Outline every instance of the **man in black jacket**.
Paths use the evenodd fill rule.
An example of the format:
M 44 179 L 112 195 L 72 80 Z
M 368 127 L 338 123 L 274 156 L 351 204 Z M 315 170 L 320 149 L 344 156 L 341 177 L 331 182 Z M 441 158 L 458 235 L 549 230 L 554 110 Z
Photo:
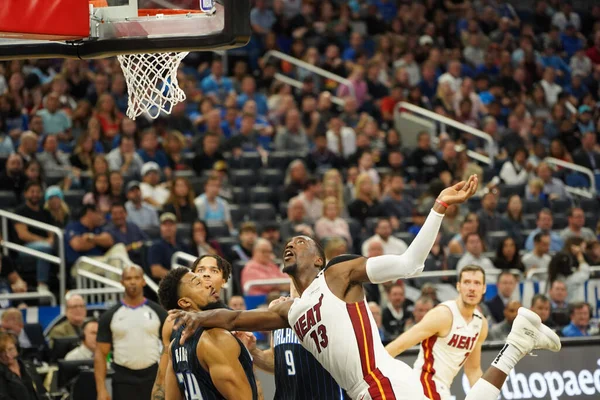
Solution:
M 7 332 L 0 332 L 0 398 L 8 400 L 36 400 L 40 399 L 40 394 L 44 394 L 45 390 L 39 378 L 35 372 L 30 372 L 31 370 L 19 357 L 17 337 L 12 334 Z
M 496 323 L 501 323 L 504 319 L 504 309 L 510 301 L 515 289 L 517 285 L 517 279 L 510 271 L 503 271 L 498 277 L 497 282 L 498 294 L 486 303 L 490 311 L 490 312 Z

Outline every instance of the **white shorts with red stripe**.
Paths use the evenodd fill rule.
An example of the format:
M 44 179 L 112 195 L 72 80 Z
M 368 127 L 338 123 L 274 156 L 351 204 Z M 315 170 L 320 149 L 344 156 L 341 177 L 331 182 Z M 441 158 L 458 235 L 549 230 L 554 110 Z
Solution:
M 422 371 L 415 370 L 415 379 L 419 380 L 423 386 L 423 390 L 426 400 L 455 400 L 455 397 L 451 395 L 450 388 L 443 383 L 438 379 L 434 377 L 425 377 Z

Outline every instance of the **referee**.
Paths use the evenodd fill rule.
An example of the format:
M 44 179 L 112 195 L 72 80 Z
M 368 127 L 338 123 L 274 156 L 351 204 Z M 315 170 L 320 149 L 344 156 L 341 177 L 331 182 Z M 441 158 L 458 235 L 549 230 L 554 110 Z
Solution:
M 106 387 L 107 356 L 112 349 L 112 367 L 115 372 L 112 379 L 112 388 L 113 400 L 147 400 L 151 398 L 151 393 L 162 348 L 162 343 L 160 334 L 167 314 L 158 304 L 145 298 L 143 294 L 145 283 L 143 276 L 143 271 L 139 266 L 134 265 L 126 267 L 123 271 L 121 282 L 125 289 L 125 293 L 121 303 L 106 311 L 100 319 L 99 323 L 94 368 L 98 400 L 111 400 Z

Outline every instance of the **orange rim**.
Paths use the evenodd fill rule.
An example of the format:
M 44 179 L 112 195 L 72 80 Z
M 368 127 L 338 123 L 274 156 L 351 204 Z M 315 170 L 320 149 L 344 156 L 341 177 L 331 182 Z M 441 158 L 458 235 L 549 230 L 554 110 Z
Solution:
M 178 15 L 192 13 L 196 14 L 203 13 L 201 10 L 179 9 L 138 9 L 138 17 L 155 16 L 160 14 L 167 15 Z

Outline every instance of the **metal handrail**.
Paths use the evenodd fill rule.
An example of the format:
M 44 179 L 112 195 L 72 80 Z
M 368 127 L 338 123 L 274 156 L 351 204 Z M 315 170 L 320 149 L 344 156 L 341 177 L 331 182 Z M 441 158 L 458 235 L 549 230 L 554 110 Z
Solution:
M 286 284 L 290 284 L 290 278 L 274 278 L 272 279 L 264 279 L 252 280 L 245 283 L 243 289 L 244 293 L 247 293 L 252 287 L 261 286 L 282 285 Z
M 595 177 L 593 171 L 590 169 L 574 163 L 564 161 L 556 158 L 551 157 L 547 157 L 542 160 L 549 164 L 562 167 L 568 169 L 585 174 L 589 178 L 590 182 L 590 189 L 592 193 L 596 193 L 596 186 Z M 582 188 L 572 188 L 581 191 L 588 191 Z
M 296 58 L 284 53 L 275 50 L 271 50 L 266 53 L 263 57 L 265 61 L 272 57 L 288 62 L 296 66 L 307 70 L 315 74 L 334 81 L 340 84 L 347 86 L 349 90 L 352 97 L 356 98 L 356 94 L 353 86 L 351 81 L 338 75 L 332 73 L 322 68 L 313 65 Z
M 92 296 L 94 296 L 94 300 L 98 300 L 101 298 L 102 300 L 97 302 L 103 303 L 112 302 L 116 303 L 118 299 L 119 300 L 118 296 L 124 294 L 124 287 L 118 287 L 120 288 L 112 287 L 105 288 L 91 288 L 75 289 L 68 292 L 71 294 L 77 294 L 83 297 L 87 297 L 86 303 L 89 303 Z M 100 297 L 104 295 L 105 297 Z
M 423 108 L 406 102 L 399 102 L 396 106 L 396 111 L 399 113 L 402 108 L 413 113 L 421 115 L 439 122 L 444 125 L 448 125 L 455 128 L 478 137 L 487 142 L 489 146 L 493 146 L 494 142 L 493 138 L 488 134 L 480 130 L 454 120 Z M 487 164 L 492 165 L 494 161 L 493 155 L 485 156 L 478 154 L 475 157 L 470 151 L 469 156 Z
M 0 210 L 0 215 L 2 226 L 2 239 L 0 243 L 3 247 L 4 255 L 8 255 L 8 250 L 18 251 L 59 265 L 59 297 L 61 309 L 63 312 L 65 305 L 66 281 L 66 262 L 64 240 L 64 234 L 63 230 L 55 226 L 40 222 L 36 220 L 24 217 L 4 210 Z M 8 220 L 10 220 L 28 225 L 55 234 L 58 246 L 58 257 L 46 254 L 26 247 L 14 242 L 8 241 L 9 234 L 8 225 Z
M 14 300 L 37 299 L 42 298 L 46 298 L 50 299 L 50 305 L 55 307 L 57 303 L 56 301 L 56 297 L 51 293 L 25 292 L 27 293 L 0 293 L 0 300 L 7 300 L 11 301 Z
M 171 258 L 171 268 L 181 267 L 185 267 L 189 268 L 193 262 L 198 258 L 188 253 L 180 251 L 176 251 Z M 181 259 L 190 263 L 189 265 L 184 265 L 180 264 L 177 262 L 180 258 Z
M 74 268 L 78 268 L 80 264 L 85 263 L 112 273 L 118 274 L 120 276 L 122 273 L 122 269 L 117 268 L 113 266 L 94 259 L 86 256 L 81 256 L 75 263 Z M 97 274 L 91 273 L 85 270 L 80 271 L 76 269 L 77 273 L 100 282 L 105 283 L 104 279 L 111 282 L 110 286 L 117 287 L 121 287 L 120 284 L 115 283 L 115 281 L 108 279 Z M 158 285 L 148 276 L 145 273 L 143 276 L 145 281 L 147 285 L 154 293 L 158 293 Z M 97 278 L 104 278 L 102 279 L 95 279 Z M 89 275 L 90 273 L 93 277 Z M 112 285 L 115 284 L 116 286 Z

